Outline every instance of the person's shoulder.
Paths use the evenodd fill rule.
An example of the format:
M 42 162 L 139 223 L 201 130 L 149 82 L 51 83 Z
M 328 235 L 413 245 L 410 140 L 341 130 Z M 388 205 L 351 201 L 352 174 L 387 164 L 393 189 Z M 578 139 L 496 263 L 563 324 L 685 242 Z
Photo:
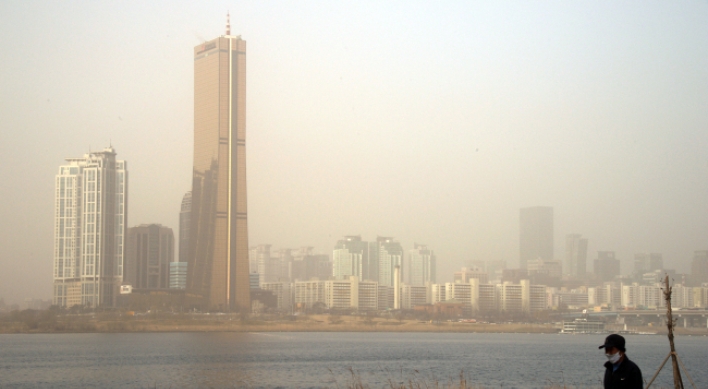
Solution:
M 627 369 L 631 370 L 635 370 L 641 371 L 637 364 L 635 363 L 627 357 L 625 355 L 625 359 L 624 364 L 625 364 Z

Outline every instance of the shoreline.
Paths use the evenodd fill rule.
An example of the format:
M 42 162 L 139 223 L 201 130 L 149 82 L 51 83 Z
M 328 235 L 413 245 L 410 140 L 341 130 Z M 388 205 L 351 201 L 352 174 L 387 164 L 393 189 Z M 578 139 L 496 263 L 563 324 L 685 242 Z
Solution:
M 311 316 L 304 320 L 289 321 L 275 320 L 234 320 L 230 318 L 219 319 L 189 318 L 151 318 L 147 319 L 129 318 L 103 320 L 91 318 L 62 318 L 53 322 L 24 323 L 20 322 L 0 322 L 0 334 L 50 334 L 73 333 L 146 333 L 191 332 L 235 332 L 244 333 L 267 332 L 375 332 L 398 333 L 506 333 L 561 334 L 558 325 L 550 323 L 545 324 L 527 323 L 481 323 L 435 322 L 411 320 L 368 320 L 357 317 L 344 316 L 335 318 L 323 316 Z M 676 328 L 675 333 L 682 336 L 690 335 L 708 336 L 708 328 Z M 647 326 L 629 328 L 633 333 L 666 335 L 666 329 Z M 623 331 L 618 325 L 607 325 L 607 333 Z

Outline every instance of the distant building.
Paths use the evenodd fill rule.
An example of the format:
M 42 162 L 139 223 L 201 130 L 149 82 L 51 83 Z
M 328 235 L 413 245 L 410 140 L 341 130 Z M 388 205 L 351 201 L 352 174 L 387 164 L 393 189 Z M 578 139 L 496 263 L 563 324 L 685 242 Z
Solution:
M 564 290 L 553 293 L 552 305 L 555 307 L 562 307 L 568 309 L 579 309 L 586 308 L 590 305 L 589 300 L 589 292 L 585 289 L 573 289 L 568 291 Z
M 332 276 L 337 280 L 348 279 L 352 276 L 356 276 L 360 280 L 365 280 L 365 273 L 368 273 L 368 269 L 364 269 L 368 262 L 369 248 L 367 242 L 361 240 L 361 236 L 346 236 L 337 242 L 333 251 L 332 262 Z
M 559 284 L 562 276 L 562 266 L 560 261 L 556 260 L 551 260 L 535 259 L 527 262 L 527 266 L 528 276 L 532 283 L 535 284 L 554 285 Z
M 653 272 L 657 270 L 663 270 L 663 259 L 662 254 L 658 253 L 637 253 L 634 257 L 634 274 L 635 278 L 640 279 L 643 274 Z
M 566 236 L 566 242 L 565 265 L 564 273 L 577 278 L 584 278 L 587 270 L 587 257 L 588 239 L 582 238 L 580 234 L 570 234 Z
M 379 304 L 379 289 L 377 283 L 372 281 L 359 281 L 358 277 L 351 276 L 347 279 L 343 279 L 323 281 L 308 281 L 296 282 L 293 284 L 294 290 L 294 301 L 299 309 L 312 309 L 319 305 L 331 310 L 362 311 L 368 311 L 380 309 Z
M 122 283 L 140 289 L 165 289 L 170 287 L 170 265 L 174 260 L 174 238 L 172 229 L 158 224 L 145 224 L 128 229 L 128 238 L 126 254 L 125 276 Z
M 305 309 L 313 309 L 317 304 L 320 304 L 326 308 L 325 287 L 325 281 L 302 281 L 294 283 L 294 303 Z
M 668 269 L 659 269 L 641 274 L 635 275 L 635 281 L 647 285 L 652 285 L 663 282 L 666 275 L 668 275 L 670 280 L 674 280 L 679 281 L 680 278 L 677 278 L 676 270 Z
M 470 283 L 445 283 L 445 294 L 446 298 L 445 301 L 449 301 L 454 300 L 454 301 L 462 303 L 463 313 L 468 314 L 472 312 L 472 308 L 475 304 L 476 294 L 473 293 L 472 286 Z
M 497 286 L 499 299 L 497 306 L 500 311 L 506 313 L 527 314 L 541 310 L 547 309 L 546 286 L 542 285 L 531 285 L 530 280 L 521 280 L 518 284 L 505 282 Z
M 391 286 L 382 285 L 378 284 L 377 286 L 378 300 L 377 305 L 379 310 L 385 310 L 394 308 L 394 288 Z
M 611 281 L 616 277 L 620 275 L 620 260 L 615 258 L 615 252 L 611 251 L 598 251 L 598 258 L 594 260 L 594 273 L 598 281 L 603 282 L 607 282 Z
M 500 308 L 500 289 L 494 284 L 480 284 L 473 285 L 474 287 L 473 293 L 477 296 L 476 303 L 476 307 L 473 303 L 473 309 L 481 313 L 491 313 L 498 312 Z
M 550 260 L 554 259 L 554 240 L 553 211 L 553 207 L 535 206 L 537 207 L 521 208 L 520 213 L 520 269 L 526 269 L 528 260 L 539 259 Z
M 294 250 L 286 248 L 284 248 L 276 251 L 271 257 L 273 264 L 275 270 L 277 274 L 277 281 L 282 282 L 292 282 L 292 276 L 291 276 L 294 258 L 293 253 Z
M 293 299 L 292 290 L 292 284 L 288 282 L 270 282 L 266 283 L 261 283 L 260 288 L 264 290 L 271 291 L 277 298 L 277 308 L 281 310 L 288 310 L 292 308 Z
M 446 284 L 431 284 L 430 289 L 431 287 L 429 303 L 433 304 L 439 302 L 443 302 L 447 300 L 446 291 Z
M 468 267 L 473 269 L 477 268 L 486 273 L 488 278 L 489 282 L 498 282 L 502 279 L 502 275 L 503 271 L 507 268 L 506 261 L 502 260 L 478 260 L 468 262 L 470 266 Z
M 622 290 L 621 305 L 626 308 L 636 308 L 655 309 L 664 307 L 665 303 L 661 287 L 657 286 L 641 285 L 634 283 L 631 285 L 623 285 Z
M 280 282 L 280 269 L 281 271 L 280 261 L 278 257 L 272 258 L 271 255 L 271 244 L 262 244 L 250 249 L 249 257 L 256 265 L 256 269 L 251 268 L 251 273 L 258 273 L 260 277 L 260 284 L 263 284 L 267 282 Z
M 488 283 L 489 279 L 488 274 L 480 268 L 471 268 L 463 267 L 460 271 L 456 271 L 453 276 L 453 281 L 456 283 L 468 283 L 472 279 L 478 279 L 480 283 Z
M 694 255 L 691 266 L 691 284 L 694 286 L 700 286 L 704 283 L 708 283 L 708 250 L 700 250 L 694 252 Z
M 278 297 L 274 295 L 272 291 L 268 290 L 258 289 L 251 289 L 250 292 L 252 308 L 253 312 L 261 312 L 268 309 L 278 309 Z
M 251 290 L 260 288 L 260 275 L 257 273 L 252 273 L 250 274 L 249 275 L 249 285 Z
M 423 305 L 429 303 L 428 298 L 428 288 L 425 286 L 420 286 L 410 285 L 404 284 L 401 289 L 402 305 L 402 309 L 410 310 L 419 305 Z
M 426 245 L 414 243 L 414 248 L 408 252 L 408 260 L 406 274 L 407 283 L 416 286 L 422 286 L 428 283 L 436 283 L 436 257 L 433 251 L 428 249 Z
M 508 282 L 505 282 L 500 285 L 500 311 L 507 313 L 524 313 L 524 289 L 522 285 Z M 524 281 L 528 282 L 528 280 L 523 280 Z
M 672 288 L 671 304 L 672 308 L 689 308 L 700 307 L 695 305 L 695 298 L 696 294 L 694 293 L 695 289 L 701 289 L 697 288 L 688 287 L 679 284 L 675 284 Z
M 180 210 L 179 223 L 179 241 L 178 245 L 179 253 L 179 262 L 187 262 L 189 248 L 189 244 L 191 223 L 191 204 L 192 198 L 191 191 L 188 191 L 183 197 Z
M 119 287 L 123 279 L 124 252 L 127 217 L 127 186 L 128 174 L 125 161 L 117 160 L 115 150 L 111 146 L 102 151 L 85 154 L 83 158 L 67 158 L 67 164 L 60 167 L 56 179 L 55 200 L 53 292 L 53 304 L 63 307 L 82 305 L 93 307 L 102 306 L 115 306 Z
M 297 253 L 293 257 L 291 268 L 291 281 L 303 281 L 310 280 L 314 278 L 321 280 L 326 280 L 333 276 L 333 264 L 328 255 L 324 254 L 314 254 L 311 247 L 304 247 L 299 249 Z
M 699 308 L 708 309 L 708 284 L 703 284 L 703 287 L 693 287 L 694 293 L 694 307 Z
M 394 271 L 396 266 L 400 266 L 404 274 L 408 270 L 403 268 L 403 249 L 399 242 L 394 241 L 394 239 L 390 237 L 377 237 L 378 255 L 378 267 L 379 273 L 378 282 L 380 286 L 394 287 Z
M 588 288 L 588 306 L 596 306 L 621 307 L 621 289 L 611 283 L 607 283 L 601 286 L 593 287 Z
M 466 282 L 458 282 L 442 284 L 431 284 L 427 303 L 432 304 L 451 301 L 462 304 L 462 312 L 467 315 L 476 313 L 489 314 L 501 312 L 513 314 L 528 314 L 548 308 L 547 289 L 546 285 L 532 285 L 529 280 L 522 280 L 518 283 L 506 282 L 499 284 L 490 284 L 481 282 L 475 277 Z
M 528 271 L 525 269 L 504 269 L 502 272 L 501 283 L 507 282 L 517 284 L 524 279 L 528 279 Z
M 23 309 L 39 310 L 43 310 L 49 308 L 52 304 L 52 300 L 46 300 L 31 298 L 26 298 L 23 303 L 22 306 Z
M 169 288 L 174 289 L 186 289 L 187 272 L 188 264 L 185 262 L 169 262 Z
M 358 284 L 358 296 L 357 309 L 360 311 L 370 311 L 379 309 L 378 304 L 378 293 L 379 289 L 378 287 L 378 283 L 374 281 L 359 281 Z

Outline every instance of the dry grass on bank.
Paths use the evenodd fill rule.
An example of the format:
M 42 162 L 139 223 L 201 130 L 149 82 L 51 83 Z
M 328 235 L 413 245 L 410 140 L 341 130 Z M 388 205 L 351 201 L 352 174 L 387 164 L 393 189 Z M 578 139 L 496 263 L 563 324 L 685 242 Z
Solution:
M 552 324 L 516 323 L 480 323 L 438 322 L 414 320 L 405 320 L 389 317 L 322 315 L 275 317 L 244 317 L 224 315 L 198 315 L 161 313 L 156 315 L 138 316 L 127 316 L 114 313 L 107 313 L 76 315 L 57 315 L 47 311 L 38 311 L 34 313 L 21 312 L 13 316 L 6 316 L 0 320 L 0 333 L 87 333 L 98 332 L 102 333 L 143 332 L 422 332 L 451 333 L 556 333 L 560 330 Z M 679 335 L 708 335 L 708 328 L 677 328 L 675 332 Z M 631 329 L 644 332 L 665 332 L 665 329 L 654 327 L 637 327 Z
M 0 333 L 72 333 L 111 332 L 448 332 L 452 333 L 465 332 L 553 333 L 559 331 L 551 325 L 543 324 L 480 324 L 449 322 L 423 322 L 415 320 L 400 320 L 376 318 L 372 320 L 356 316 L 340 316 L 318 315 L 290 320 L 260 320 L 254 319 L 242 320 L 232 317 L 192 317 L 185 315 L 178 317 L 102 317 L 98 315 L 94 317 L 88 316 L 64 316 L 41 319 L 35 317 L 21 318 L 14 320 L 0 321 Z

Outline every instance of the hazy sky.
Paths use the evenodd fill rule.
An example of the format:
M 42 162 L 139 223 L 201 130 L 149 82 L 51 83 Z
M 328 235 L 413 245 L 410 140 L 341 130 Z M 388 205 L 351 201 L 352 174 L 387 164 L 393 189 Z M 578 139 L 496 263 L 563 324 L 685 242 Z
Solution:
M 688 272 L 693 250 L 708 249 L 708 1 L 568 2 L 324 2 L 62 1 L 0 1 L 0 274 L 0 297 L 18 302 L 27 297 L 50 299 L 52 277 L 54 177 L 63 161 L 112 144 L 129 166 L 129 226 L 158 222 L 177 230 L 181 196 L 190 189 L 193 139 L 193 46 L 224 33 L 226 11 L 231 10 L 232 31 L 247 40 L 247 153 L 250 244 L 269 243 L 277 247 L 314 246 L 318 252 L 330 252 L 337 239 L 350 234 L 394 236 L 409 250 L 414 242 L 425 243 L 438 254 L 440 281 L 451 279 L 451 271 L 471 260 L 506 259 L 512 267 L 518 263 L 518 208 L 540 204 L 555 207 L 555 256 L 563 258 L 565 234 L 580 233 L 589 239 L 589 261 L 601 250 L 616 250 L 624 273 L 630 272 L 634 252 L 662 252 L 667 266 Z

